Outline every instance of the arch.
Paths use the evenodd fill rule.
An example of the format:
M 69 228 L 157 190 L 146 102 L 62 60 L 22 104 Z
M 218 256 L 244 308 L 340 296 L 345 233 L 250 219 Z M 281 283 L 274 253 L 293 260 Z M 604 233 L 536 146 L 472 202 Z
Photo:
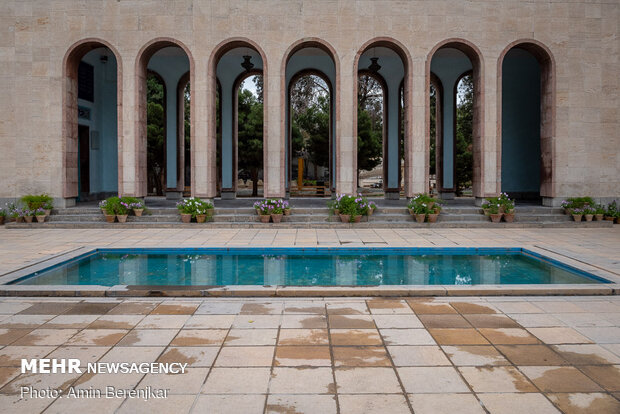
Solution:
M 117 67 L 117 136 L 123 132 L 122 123 L 122 59 L 117 49 L 110 43 L 100 38 L 91 37 L 80 40 L 70 45 L 63 58 L 63 78 L 62 109 L 63 113 L 62 136 L 62 162 L 63 172 L 62 176 L 63 198 L 74 198 L 78 196 L 78 167 L 77 163 L 78 149 L 77 95 L 78 89 L 77 80 L 79 63 L 86 54 L 92 50 L 103 47 L 109 49 L 114 55 Z M 120 194 L 122 187 L 122 164 L 121 160 L 122 152 L 122 142 L 118 141 L 118 190 Z
M 458 50 L 466 55 L 471 62 L 474 85 L 473 142 L 473 197 L 480 198 L 495 195 L 495 193 L 485 193 L 484 184 L 484 171 L 485 167 L 484 162 L 484 62 L 482 53 L 476 45 L 466 39 L 458 38 L 450 38 L 442 41 L 435 45 L 428 54 L 426 59 L 425 82 L 425 90 L 429 90 L 431 81 L 431 64 L 433 57 L 438 50 L 445 48 L 452 48 Z M 425 152 L 429 153 L 430 139 L 430 106 L 428 98 L 425 105 Z M 425 165 L 425 179 L 426 185 L 428 188 L 429 179 L 428 175 L 429 165 Z
M 540 77 L 541 84 L 540 119 L 541 166 L 540 177 L 540 196 L 550 198 L 555 197 L 555 162 L 556 108 L 556 65 L 554 55 L 546 45 L 534 39 L 525 38 L 516 40 L 507 45 L 498 57 L 497 72 L 497 156 L 498 193 L 501 189 L 502 153 L 502 109 L 503 67 L 504 59 L 508 52 L 515 48 L 523 49 L 531 54 L 539 63 L 541 72 Z
M 147 154 L 146 150 L 147 136 L 146 118 L 147 114 L 146 101 L 146 84 L 147 66 L 152 56 L 161 49 L 168 47 L 178 47 L 183 50 L 189 61 L 190 84 L 194 84 L 195 70 L 195 65 L 192 53 L 186 45 L 180 41 L 169 37 L 157 37 L 146 43 L 139 51 L 136 58 L 135 67 L 135 79 L 134 83 L 135 91 L 135 104 L 137 113 L 136 120 L 136 136 L 134 144 L 135 170 L 134 188 L 132 192 L 124 192 L 119 194 L 124 195 L 132 195 L 138 197 L 146 196 L 147 192 Z M 190 147 L 194 149 L 195 135 L 195 100 L 192 99 L 190 103 Z M 192 168 L 192 192 L 195 187 L 195 178 Z M 191 161 L 194 166 L 194 153 L 192 152 Z
M 333 61 L 335 72 L 335 85 L 331 85 L 330 105 L 335 109 L 331 112 L 335 113 L 335 131 L 331 130 L 331 137 L 335 136 L 335 147 L 336 156 L 335 165 L 333 165 L 333 156 L 330 156 L 330 173 L 334 178 L 334 182 L 329 185 L 338 191 L 340 155 L 340 124 L 337 119 L 340 119 L 340 94 L 337 92 L 340 88 L 340 62 L 336 50 L 329 42 L 317 37 L 307 37 L 298 40 L 291 44 L 287 49 L 284 54 L 281 65 L 281 96 L 280 113 L 282 114 L 283 122 L 281 122 L 281 137 L 287 137 L 285 114 L 287 113 L 287 109 L 289 92 L 289 85 L 286 85 L 286 69 L 288 62 L 293 55 L 298 51 L 305 48 L 317 48 L 323 50 Z M 280 188 L 283 194 L 288 186 L 287 181 L 289 174 L 286 170 L 285 152 L 281 150 L 280 160 L 281 170 L 286 172 L 280 175 Z M 332 123 L 330 118 L 330 128 L 333 128 Z M 282 146 L 288 145 L 285 141 Z M 331 141 L 330 148 L 333 144 Z
M 400 57 L 404 71 L 403 81 L 404 120 L 399 113 L 399 124 L 404 121 L 404 148 L 402 149 L 405 155 L 404 176 L 405 174 L 404 191 L 406 197 L 412 196 L 411 190 L 412 186 L 411 177 L 413 141 L 412 131 L 413 119 L 413 113 L 409 109 L 410 102 L 412 102 L 412 90 L 410 86 L 410 69 L 413 65 L 411 55 L 406 47 L 400 42 L 392 37 L 380 36 L 368 40 L 360 47 L 354 58 L 353 75 L 356 80 L 354 83 L 354 96 L 357 101 L 358 88 L 357 81 L 359 73 L 359 61 L 362 55 L 368 50 L 374 47 L 383 47 L 391 49 Z M 355 138 L 353 159 L 354 163 L 354 171 L 357 172 L 357 102 L 354 103 L 353 108 L 352 120 L 353 134 Z M 385 141 L 386 137 L 384 140 L 384 187 L 387 192 L 388 186 L 385 178 L 387 169 L 387 157 Z M 398 194 L 400 194 L 401 177 L 400 166 L 401 149 L 399 144 L 398 149 Z M 387 100 L 387 92 L 383 100 Z M 384 105 L 385 111 L 388 105 Z
M 293 86 L 299 79 L 305 76 L 316 76 L 322 79 L 327 84 L 330 93 L 329 130 L 329 140 L 328 145 L 330 154 L 329 159 L 329 166 L 330 176 L 334 166 L 333 157 L 331 153 L 333 146 L 333 139 L 334 135 L 332 118 L 334 106 L 334 91 L 332 83 L 327 75 L 320 70 L 312 69 L 302 69 L 292 76 L 287 86 L 287 97 L 289 97 Z M 285 144 L 288 149 L 287 153 L 289 158 L 288 167 L 285 176 L 288 185 L 292 179 L 292 112 L 289 111 L 288 113 L 289 123 L 288 121 L 287 141 Z M 335 188 L 335 183 L 330 182 L 330 192 Z
M 208 114 L 208 127 L 207 146 L 208 150 L 207 159 L 207 169 L 211 172 L 207 175 L 215 179 L 209 186 L 208 193 L 213 197 L 217 194 L 218 182 L 221 178 L 221 174 L 217 170 L 217 155 L 216 148 L 218 147 L 217 136 L 216 91 L 219 90 L 221 95 L 221 87 L 217 78 L 217 65 L 221 57 L 229 51 L 236 48 L 248 48 L 252 49 L 260 55 L 262 62 L 262 73 L 265 86 L 267 85 L 268 73 L 268 64 L 265 52 L 257 43 L 250 39 L 245 37 L 232 37 L 219 42 L 209 56 L 208 67 L 208 98 L 207 102 Z M 268 86 L 263 88 L 263 167 L 267 166 L 268 148 L 268 141 L 267 137 L 268 129 L 268 118 L 267 114 L 268 102 Z M 237 176 L 236 158 L 234 161 L 234 177 Z M 264 189 L 266 186 L 267 174 L 264 174 Z M 236 187 L 236 178 L 232 181 Z M 232 153 L 236 154 L 236 150 Z

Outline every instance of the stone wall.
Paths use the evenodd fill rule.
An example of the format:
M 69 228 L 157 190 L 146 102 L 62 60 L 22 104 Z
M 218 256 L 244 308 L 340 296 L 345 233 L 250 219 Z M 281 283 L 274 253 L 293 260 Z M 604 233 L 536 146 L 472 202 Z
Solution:
M 284 195 L 283 122 L 283 59 L 292 44 L 306 38 L 316 38 L 332 46 L 338 60 L 336 132 L 338 153 L 337 191 L 354 192 L 355 143 L 353 122 L 355 109 L 355 60 L 361 47 L 374 38 L 395 39 L 411 59 L 407 82 L 409 140 L 405 178 L 407 195 L 426 190 L 428 169 L 428 113 L 429 53 L 439 44 L 451 38 L 466 40 L 480 50 L 483 103 L 481 125 L 481 190 L 486 196 L 500 189 L 499 123 L 501 74 L 498 70 L 498 59 L 508 45 L 519 39 L 533 39 L 549 49 L 554 59 L 555 117 L 552 140 L 542 149 L 552 158 L 554 198 L 583 194 L 610 198 L 620 196 L 619 111 L 620 68 L 618 30 L 620 14 L 618 1 L 493 1 L 431 0 L 427 1 L 279 0 L 95 0 L 83 1 L 61 0 L 2 0 L 0 8 L 0 198 L 17 197 L 27 193 L 47 192 L 60 199 L 64 193 L 65 137 L 63 133 L 64 59 L 73 44 L 88 38 L 100 39 L 112 45 L 122 68 L 119 119 L 119 186 L 126 194 L 138 194 L 144 180 L 136 142 L 140 127 L 137 97 L 140 50 L 157 38 L 173 39 L 189 51 L 192 68 L 193 178 L 195 195 L 209 197 L 214 195 L 215 175 L 212 167 L 215 137 L 209 123 L 213 121 L 213 51 L 229 38 L 247 38 L 266 54 L 266 141 L 265 190 L 267 195 Z

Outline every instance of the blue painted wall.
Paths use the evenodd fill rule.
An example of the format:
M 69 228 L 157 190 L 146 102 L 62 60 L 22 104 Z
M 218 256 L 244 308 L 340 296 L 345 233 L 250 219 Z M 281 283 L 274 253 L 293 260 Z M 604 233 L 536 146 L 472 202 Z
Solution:
M 468 57 L 463 53 L 458 50 L 450 48 L 438 50 L 433 57 L 431 63 L 431 71 L 438 76 L 442 83 L 443 89 L 443 186 L 451 189 L 454 185 L 454 141 L 455 137 L 454 124 L 454 118 L 456 115 L 454 106 L 455 98 L 455 86 L 458 79 L 462 74 L 472 69 L 472 64 Z
M 539 193 L 540 187 L 540 159 L 541 155 L 540 136 L 540 82 L 540 66 L 535 57 L 525 50 L 517 49 L 512 49 L 506 55 L 503 62 L 502 75 L 502 192 L 532 192 Z
M 104 64 L 100 58 L 105 51 L 104 47 L 88 52 L 82 60 L 94 67 L 94 102 L 78 99 L 78 105 L 91 109 L 91 120 L 78 119 L 78 124 L 88 126 L 91 134 L 90 153 L 90 193 L 112 193 L 117 192 L 118 186 L 117 106 L 117 66 L 114 54 L 107 50 L 108 61 Z M 93 148 L 92 142 L 93 132 L 98 136 L 99 143 L 98 148 Z

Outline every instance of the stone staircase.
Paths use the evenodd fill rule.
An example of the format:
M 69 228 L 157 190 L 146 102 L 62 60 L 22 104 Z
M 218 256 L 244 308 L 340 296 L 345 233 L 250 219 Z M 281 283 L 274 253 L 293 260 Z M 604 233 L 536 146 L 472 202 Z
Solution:
M 562 209 L 539 206 L 517 206 L 514 223 L 492 223 L 489 218 L 483 215 L 481 209 L 472 205 L 445 205 L 436 223 L 417 223 L 409 214 L 403 200 L 401 206 L 391 205 L 380 205 L 372 216 L 362 218 L 362 222 L 354 224 L 342 223 L 337 217 L 329 216 L 329 210 L 316 204 L 304 207 L 293 207 L 292 215 L 283 217 L 281 223 L 260 223 L 257 215 L 252 207 L 234 207 L 225 204 L 219 208 L 216 200 L 216 210 L 211 220 L 205 224 L 191 223 L 182 223 L 176 208 L 169 206 L 150 207 L 150 214 L 141 217 L 129 216 L 126 223 L 107 223 L 99 208 L 92 206 L 67 208 L 54 210 L 52 215 L 43 223 L 7 223 L 6 228 L 176 228 L 359 228 L 525 228 L 543 227 L 547 228 L 604 227 L 613 227 L 612 221 L 598 221 L 575 223 L 570 216 L 564 214 Z M 253 202 L 241 202 L 237 205 L 251 205 Z

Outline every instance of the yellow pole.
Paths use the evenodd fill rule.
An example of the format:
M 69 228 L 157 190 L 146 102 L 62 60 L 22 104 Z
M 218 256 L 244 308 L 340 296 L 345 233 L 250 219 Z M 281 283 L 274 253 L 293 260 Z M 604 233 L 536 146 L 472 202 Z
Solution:
M 298 172 L 297 183 L 298 189 L 301 189 L 303 186 L 303 166 L 304 162 L 302 157 L 298 158 Z

